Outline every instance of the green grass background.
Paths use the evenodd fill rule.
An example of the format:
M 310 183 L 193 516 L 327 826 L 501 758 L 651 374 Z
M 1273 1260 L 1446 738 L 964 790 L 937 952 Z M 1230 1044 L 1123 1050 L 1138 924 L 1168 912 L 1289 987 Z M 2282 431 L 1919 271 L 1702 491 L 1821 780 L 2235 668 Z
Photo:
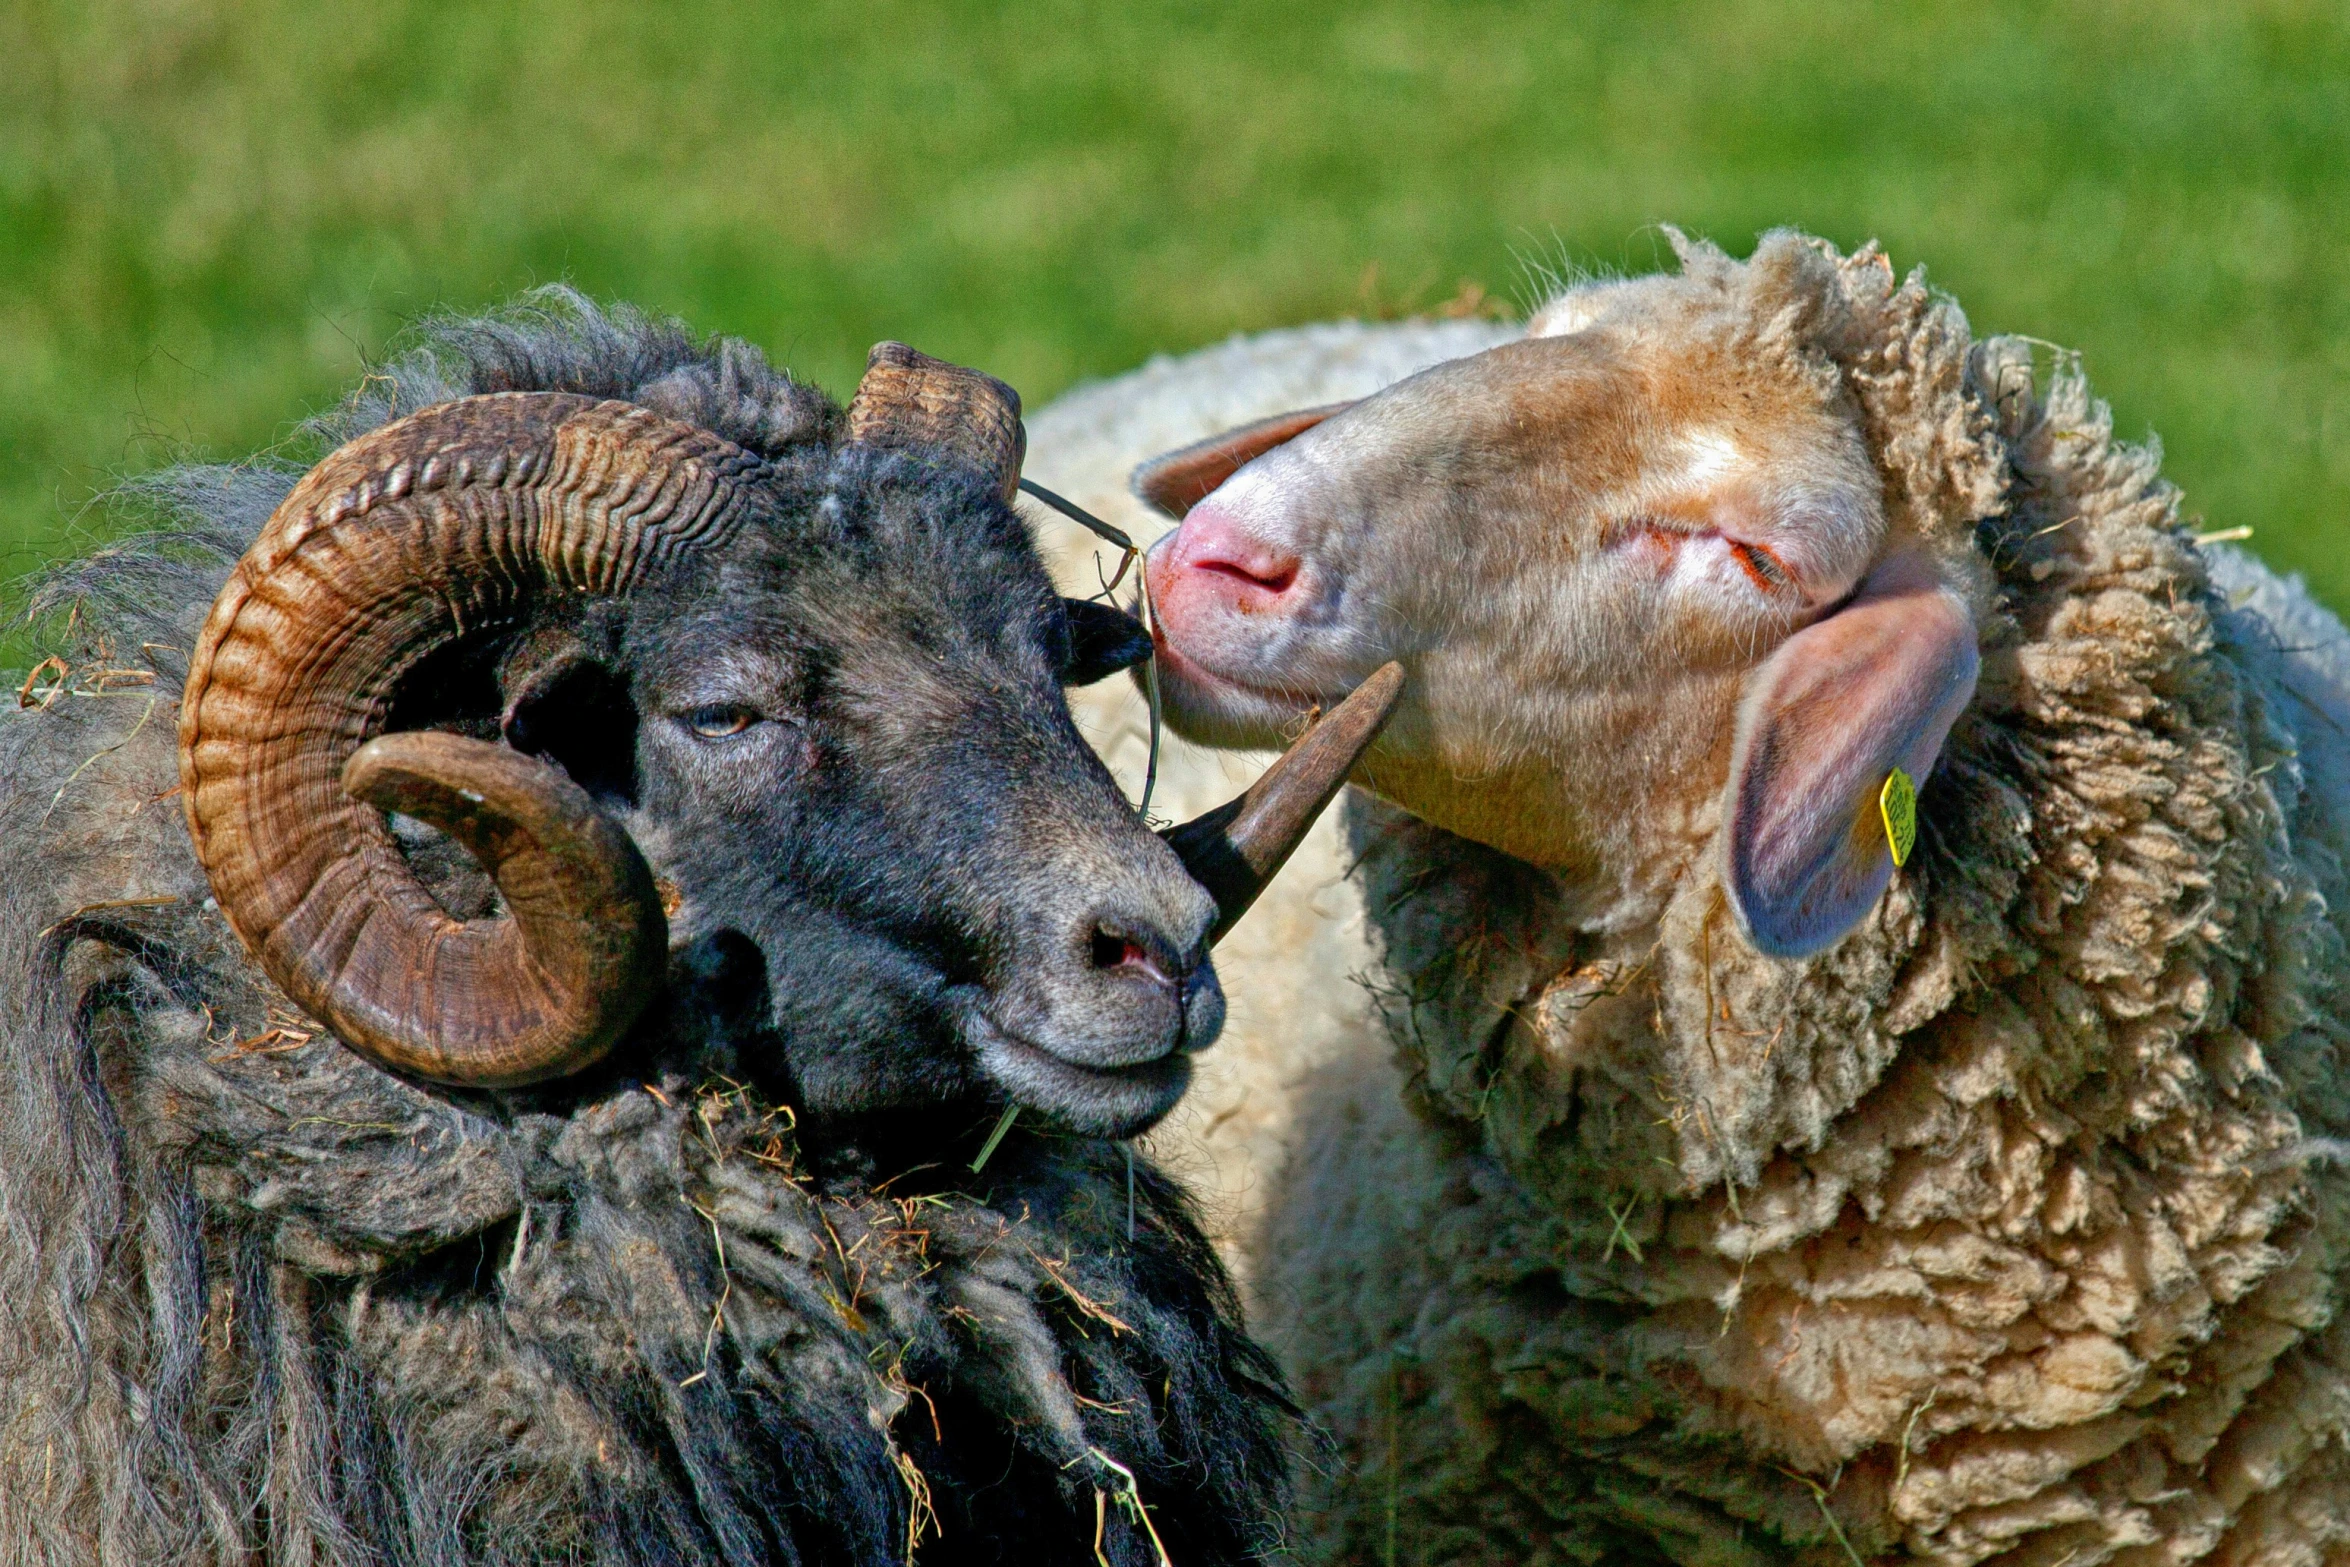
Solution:
M 420 312 L 488 303 L 558 278 L 747 337 L 838 391 L 884 335 L 997 371 L 1037 404 L 1071 384 L 1243 329 L 1440 305 L 1469 280 L 1522 307 L 1539 266 L 1649 269 L 1665 252 L 1655 224 L 1677 222 L 1743 252 L 1764 227 L 1792 222 L 1848 245 L 1874 237 L 1959 297 L 1980 329 L 2022 331 L 2079 348 L 2126 434 L 2160 432 L 2190 507 L 2350 606 L 2350 7 L 2337 0 L 1858 4 L 1812 0 L 1567 5 L 906 3 L 848 0 L 375 0 L 0 0 L 0 570 L 26 568 L 105 527 L 86 502 L 108 479 L 183 454 L 248 452 L 329 402 Z

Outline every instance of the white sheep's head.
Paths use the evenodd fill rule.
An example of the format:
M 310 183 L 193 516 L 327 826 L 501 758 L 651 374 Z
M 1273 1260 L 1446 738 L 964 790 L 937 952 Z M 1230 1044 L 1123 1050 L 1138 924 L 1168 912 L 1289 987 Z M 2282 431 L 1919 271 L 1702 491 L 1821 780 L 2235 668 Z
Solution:
M 1743 264 L 1690 244 L 1683 274 L 1575 288 L 1536 315 L 1526 339 L 1430 369 L 1356 403 L 1268 420 L 1146 464 L 1134 481 L 1145 498 L 1186 520 L 1149 558 L 1169 719 L 1209 744 L 1264 746 L 1392 658 L 1412 674 L 1402 708 L 1356 779 L 1434 823 L 1556 871 L 1590 930 L 1641 926 L 1710 838 L 1742 927 L 1764 953 L 1802 957 L 1839 939 L 1877 900 L 1894 869 L 1878 797 L 1895 768 L 1922 783 L 1974 687 L 1986 577 L 1970 534 L 1991 482 L 1919 479 L 1934 453 L 1887 456 L 1881 423 L 1962 404 L 1964 320 L 1867 252 L 1849 259 L 1783 234 Z M 1852 359 L 1870 352 L 1878 382 L 1855 392 Z

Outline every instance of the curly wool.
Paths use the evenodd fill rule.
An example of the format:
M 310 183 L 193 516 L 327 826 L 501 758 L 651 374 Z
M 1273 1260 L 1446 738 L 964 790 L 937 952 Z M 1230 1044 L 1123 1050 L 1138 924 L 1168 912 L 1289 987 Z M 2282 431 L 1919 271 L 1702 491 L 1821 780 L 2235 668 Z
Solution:
M 1352 1463 L 1309 1499 L 1315 1560 L 1824 1563 L 1907 1556 L 1942 1563 L 2333 1562 L 2350 1554 L 2350 1342 L 2338 1322 L 2350 1206 L 2338 1157 L 2350 1103 L 2345 1075 L 2343 665 L 2338 624 L 2247 561 L 2198 549 L 2151 451 L 2123 445 L 2071 362 L 2039 390 L 2028 344 L 1971 340 L 1959 311 L 1866 252 L 1777 235 L 1746 265 L 1685 244 L 1686 279 L 1753 322 L 1756 351 L 1794 354 L 1843 379 L 1880 462 L 1892 521 L 1973 568 L 1986 609 L 1983 682 L 1924 793 L 1919 853 L 1852 937 L 1803 964 L 1755 955 L 1726 909 L 1712 819 L 1700 822 L 1651 947 L 1630 953 L 1567 930 L 1541 873 L 1360 799 L 1351 819 L 1415 1116 L 1379 1087 L 1334 1075 L 1300 1116 L 1318 1128 L 1272 1222 L 1270 1295 L 1292 1306 L 1271 1329 L 1311 1409 L 1334 1426 Z
M 12 846 L 0 899 L 0 1139 L 0 1560 L 47 1564 L 1157 1561 L 1153 1530 L 1184 1563 L 1251 1560 L 1278 1538 L 1287 1402 L 1177 1188 L 1109 1143 L 1015 1132 L 978 1177 L 934 1160 L 970 1129 L 907 1124 L 920 1156 L 895 1159 L 802 1128 L 755 1087 L 758 1043 L 684 987 L 626 1075 L 533 1095 L 473 1095 L 413 1086 L 346 1053 L 256 974 L 211 903 L 179 816 L 171 725 L 180 660 L 228 565 L 292 479 L 275 468 L 182 470 L 148 488 L 182 528 L 67 568 L 35 609 L 73 609 L 69 638 L 0 725 L 0 828 Z M 449 326 L 320 433 L 330 439 L 463 391 L 544 384 L 653 401 L 757 445 L 825 439 L 838 412 L 737 345 L 697 345 L 672 327 L 558 297 L 522 319 Z M 487 884 L 440 839 L 420 837 L 411 854 L 448 905 L 482 901 Z

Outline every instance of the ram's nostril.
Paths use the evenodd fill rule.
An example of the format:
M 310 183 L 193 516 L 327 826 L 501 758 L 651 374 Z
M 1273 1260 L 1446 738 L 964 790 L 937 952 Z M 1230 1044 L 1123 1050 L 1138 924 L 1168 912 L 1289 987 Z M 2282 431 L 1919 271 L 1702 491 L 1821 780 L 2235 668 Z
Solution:
M 1107 971 L 1129 971 L 1163 985 L 1170 985 L 1175 982 L 1146 946 L 1120 931 L 1107 927 L 1096 927 L 1090 939 L 1090 959 L 1096 969 Z

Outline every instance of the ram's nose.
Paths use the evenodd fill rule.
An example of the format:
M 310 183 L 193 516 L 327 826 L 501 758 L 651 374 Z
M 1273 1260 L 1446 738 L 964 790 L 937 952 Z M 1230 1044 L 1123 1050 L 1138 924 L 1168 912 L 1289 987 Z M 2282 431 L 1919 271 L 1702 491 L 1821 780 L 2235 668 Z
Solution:
M 1055 953 L 1054 1015 L 1040 1040 L 1064 1059 L 1094 1070 L 1120 1071 L 1207 1046 L 1222 1028 L 1223 996 L 1208 954 L 1217 914 L 1214 898 L 1184 872 L 1173 853 L 1154 842 L 1146 846 L 1150 875 L 1106 879 L 1092 896 L 1080 899 Z
M 1295 553 L 1263 538 L 1241 516 L 1212 497 L 1193 508 L 1180 527 L 1153 551 L 1149 563 L 1154 606 L 1160 616 L 1173 622 L 1192 618 L 1202 611 L 1220 610 L 1239 615 L 1279 614 L 1298 590 L 1301 562 Z
M 1122 862 L 1070 867 L 1067 900 L 1039 926 L 993 989 L 980 1039 L 984 1066 L 1014 1099 L 1094 1135 L 1131 1136 L 1171 1109 L 1189 1078 L 1189 1054 L 1213 1042 L 1224 1022 L 1225 1002 L 1207 951 L 1218 910 L 1213 897 L 1186 874 L 1173 852 L 1147 835 Z

